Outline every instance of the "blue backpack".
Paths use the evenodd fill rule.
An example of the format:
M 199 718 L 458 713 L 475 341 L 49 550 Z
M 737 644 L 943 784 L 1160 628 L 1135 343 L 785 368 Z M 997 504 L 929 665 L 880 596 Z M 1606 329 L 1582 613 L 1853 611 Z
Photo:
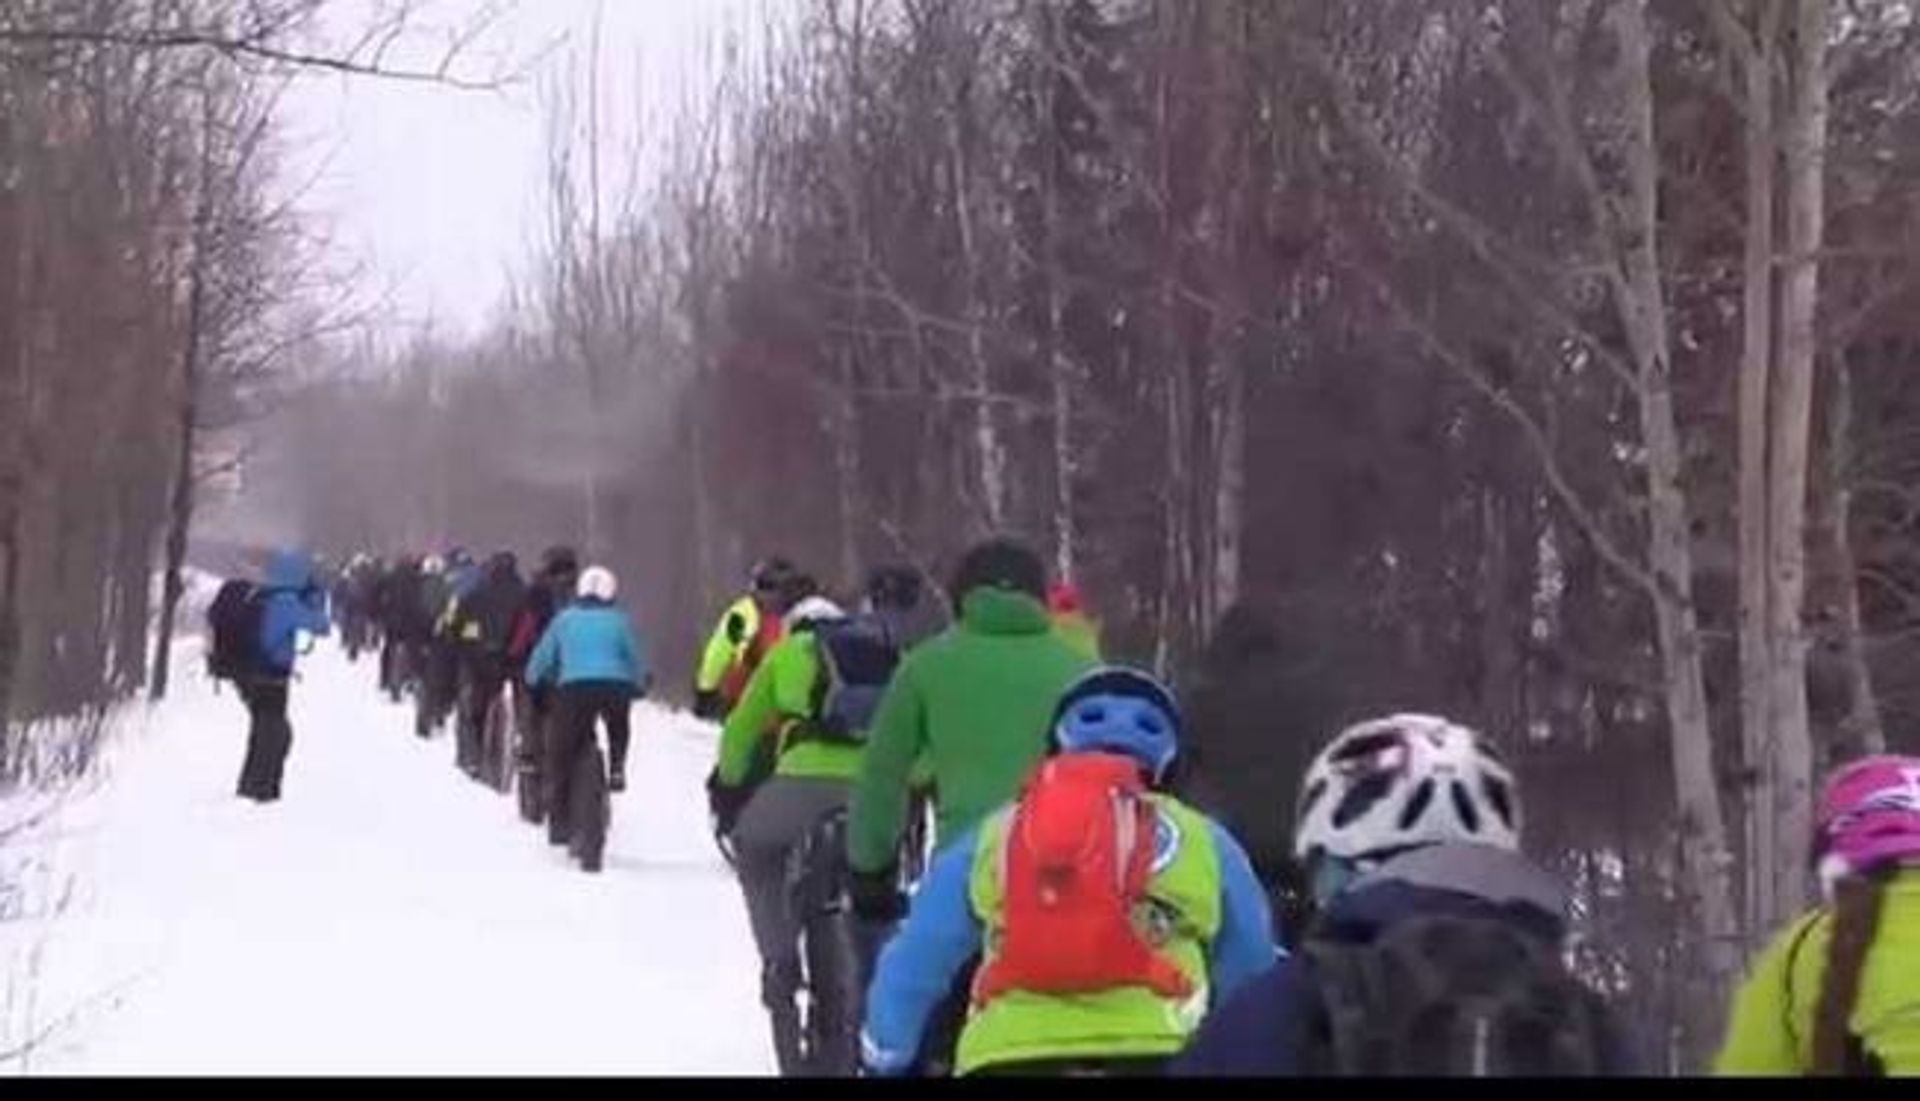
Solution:
M 840 744 L 862 745 L 900 658 L 900 651 L 883 623 L 873 616 L 860 615 L 816 624 L 811 629 L 816 638 L 821 672 L 814 689 L 814 733 L 819 740 Z

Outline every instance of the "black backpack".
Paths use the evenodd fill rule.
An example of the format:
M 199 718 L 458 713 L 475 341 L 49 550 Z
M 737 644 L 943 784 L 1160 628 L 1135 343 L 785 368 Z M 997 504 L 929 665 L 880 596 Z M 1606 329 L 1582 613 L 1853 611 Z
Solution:
M 1410 919 L 1393 926 L 1367 945 L 1351 945 L 1311 939 L 1303 948 L 1320 1006 L 1303 1063 L 1312 1074 L 1340 1076 L 1580 1077 L 1618 1073 L 1609 1063 L 1608 1022 L 1600 999 L 1569 973 L 1554 946 L 1503 921 L 1449 916 Z
M 812 730 L 818 739 L 845 744 L 862 744 L 901 656 L 887 628 L 874 617 L 862 615 L 815 624 L 811 629 L 816 636 L 821 672 L 815 686 Z
M 222 584 L 207 612 L 212 642 L 207 656 L 209 674 L 216 679 L 236 682 L 265 671 L 260 641 L 267 592 L 255 583 L 242 579 L 231 579 Z

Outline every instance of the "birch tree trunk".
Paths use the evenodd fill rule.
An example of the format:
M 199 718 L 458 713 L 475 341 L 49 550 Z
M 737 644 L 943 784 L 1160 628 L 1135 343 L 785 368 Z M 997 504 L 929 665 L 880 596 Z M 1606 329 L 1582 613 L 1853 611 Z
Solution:
M 1668 321 L 1659 257 L 1658 156 L 1654 123 L 1650 37 L 1644 5 L 1628 1 L 1616 6 L 1625 82 L 1629 190 L 1618 230 L 1625 276 L 1619 306 L 1639 377 L 1641 426 L 1646 453 L 1649 502 L 1649 558 L 1655 578 L 1655 606 L 1686 884 L 1690 886 L 1704 941 L 1706 970 L 1697 998 L 1705 1020 L 1720 1012 L 1738 967 L 1737 931 L 1725 818 L 1715 779 L 1699 629 L 1693 597 L 1693 564 L 1681 446 L 1671 383 Z
M 967 350 L 973 406 L 972 431 L 985 527 L 992 532 L 1004 528 L 1007 495 L 1006 458 L 991 398 L 992 374 L 985 346 L 985 314 L 981 307 L 984 291 L 976 230 L 974 168 L 967 154 L 963 123 L 967 102 L 957 93 L 951 105 L 948 139 L 956 224 L 961 252 Z
M 1805 902 L 1809 885 L 1803 861 L 1786 858 L 1809 836 L 1811 825 L 1812 749 L 1807 700 L 1807 642 L 1803 615 L 1806 569 L 1806 517 L 1820 266 L 1818 255 L 1824 243 L 1824 157 L 1828 127 L 1827 56 L 1828 0 L 1798 0 L 1793 38 L 1791 74 L 1793 101 L 1784 143 L 1788 248 L 1781 294 L 1781 347 L 1773 395 L 1768 538 L 1772 567 L 1769 600 L 1772 652 L 1773 785 L 1774 881 L 1769 926 L 1784 920 Z
M 1738 616 L 1742 744 L 1748 779 L 1744 809 L 1745 871 L 1745 932 L 1750 941 L 1771 929 L 1772 901 L 1767 870 L 1776 864 L 1772 830 L 1774 804 L 1766 764 L 1772 753 L 1771 644 L 1768 567 L 1768 471 L 1769 405 L 1774 347 L 1773 296 L 1776 140 L 1773 102 L 1779 0 L 1763 0 L 1758 35 L 1748 39 L 1744 28 L 1731 28 L 1745 65 L 1746 159 L 1747 193 L 1743 312 L 1743 351 L 1739 379 L 1739 605 Z
M 1842 657 L 1846 667 L 1849 693 L 1848 711 L 1841 724 L 1839 743 L 1832 748 L 1836 758 L 1885 753 L 1887 749 L 1885 730 L 1871 676 L 1859 593 L 1858 574 L 1851 533 L 1852 423 L 1852 372 L 1845 356 L 1834 356 L 1829 360 L 1832 382 L 1828 404 L 1828 442 L 1825 503 L 1825 514 L 1819 526 L 1827 532 L 1829 563 L 1833 579 Z

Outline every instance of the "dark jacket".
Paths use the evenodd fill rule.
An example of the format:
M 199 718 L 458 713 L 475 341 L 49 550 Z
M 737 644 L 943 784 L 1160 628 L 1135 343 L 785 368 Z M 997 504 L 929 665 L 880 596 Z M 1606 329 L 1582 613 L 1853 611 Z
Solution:
M 456 637 L 488 653 L 505 655 L 515 615 L 525 601 L 526 586 L 510 563 L 496 562 L 489 565 L 483 577 L 460 602 Z
M 1495 919 L 1555 944 L 1564 939 L 1567 899 L 1558 883 L 1520 857 L 1482 846 L 1432 846 L 1402 855 L 1362 878 L 1332 902 L 1312 934 L 1342 944 L 1366 944 L 1398 922 L 1417 916 L 1455 915 Z M 1299 1076 L 1316 1003 L 1309 963 L 1301 952 L 1282 960 L 1211 1013 L 1192 1043 L 1170 1069 L 1175 1077 Z M 1603 1059 L 1614 1074 L 1630 1074 L 1635 1064 L 1623 1034 L 1610 1035 Z
M 1171 786 L 1176 793 L 1218 820 L 1241 840 L 1272 900 L 1283 937 L 1296 937 L 1304 916 L 1304 885 L 1291 861 L 1291 822 L 1298 791 L 1316 750 L 1339 726 L 1338 677 L 1330 676 L 1315 651 L 1290 645 L 1269 613 L 1243 603 L 1228 610 L 1182 691 L 1187 704 L 1182 754 Z

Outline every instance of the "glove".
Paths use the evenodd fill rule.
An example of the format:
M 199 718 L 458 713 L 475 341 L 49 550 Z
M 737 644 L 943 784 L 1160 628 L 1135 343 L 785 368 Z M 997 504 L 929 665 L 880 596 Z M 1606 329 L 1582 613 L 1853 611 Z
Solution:
M 906 901 L 897 884 L 897 870 L 890 867 L 877 872 L 851 871 L 849 877 L 849 896 L 853 911 L 860 920 L 875 923 L 890 923 L 898 920 L 906 914 Z
M 709 774 L 706 783 L 710 815 L 716 832 L 723 836 L 731 835 L 741 813 L 750 799 L 752 792 L 749 788 L 724 783 L 719 780 L 717 769 Z
M 696 691 L 692 712 L 695 717 L 702 720 L 713 721 L 720 718 L 720 698 L 717 691 L 705 690 L 707 691 Z

